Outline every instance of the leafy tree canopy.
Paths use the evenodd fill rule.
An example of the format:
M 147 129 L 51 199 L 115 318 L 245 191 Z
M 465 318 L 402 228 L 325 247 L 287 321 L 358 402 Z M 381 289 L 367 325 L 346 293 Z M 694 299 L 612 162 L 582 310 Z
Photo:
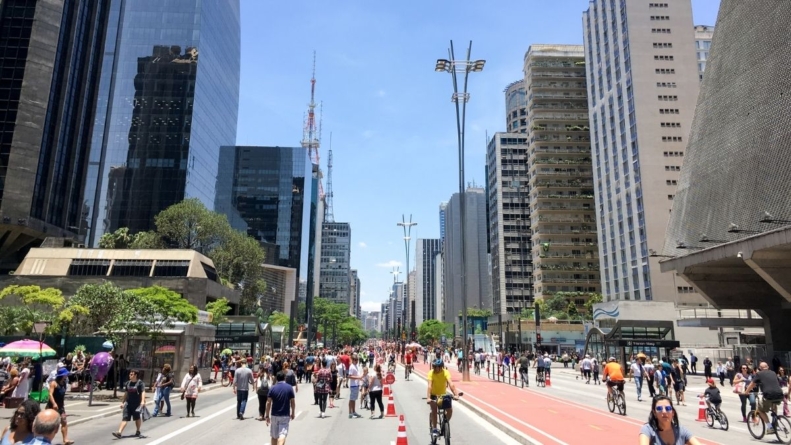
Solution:
M 451 334 L 451 327 L 447 324 L 434 319 L 430 319 L 423 322 L 418 328 L 418 340 L 422 343 L 432 344 L 440 340 L 443 335 L 448 336 Z
M 269 323 L 274 326 L 289 326 L 290 318 L 287 314 L 279 311 L 275 311 L 269 315 L 268 320 Z
M 226 321 L 225 315 L 232 309 L 228 302 L 227 298 L 221 298 L 217 300 L 213 301 L 206 304 L 206 311 L 212 314 L 212 324 L 216 326 Z
M 35 322 L 44 321 L 50 323 L 45 333 L 59 332 L 62 323 L 68 323 L 75 313 L 84 313 L 88 311 L 83 307 L 73 307 L 71 311 L 63 311 L 65 300 L 60 289 L 50 288 L 44 288 L 34 285 L 25 286 L 15 285 L 10 285 L 0 291 L 0 300 L 11 300 L 0 308 L 0 312 L 5 312 L 0 318 L 7 319 L 12 316 L 17 317 L 12 326 L 6 326 L 7 329 L 14 329 L 28 335 L 32 334 Z

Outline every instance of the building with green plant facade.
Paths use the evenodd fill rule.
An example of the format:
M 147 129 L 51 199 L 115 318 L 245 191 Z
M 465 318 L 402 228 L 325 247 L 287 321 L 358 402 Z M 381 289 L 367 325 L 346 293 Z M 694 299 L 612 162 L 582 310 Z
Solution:
M 583 312 L 587 296 L 600 293 L 599 260 L 595 208 L 584 56 L 583 47 L 578 45 L 531 45 L 525 57 L 525 88 L 527 96 L 529 145 L 528 150 L 530 224 L 533 272 L 533 298 L 548 299 L 555 295 L 569 296 L 568 300 Z

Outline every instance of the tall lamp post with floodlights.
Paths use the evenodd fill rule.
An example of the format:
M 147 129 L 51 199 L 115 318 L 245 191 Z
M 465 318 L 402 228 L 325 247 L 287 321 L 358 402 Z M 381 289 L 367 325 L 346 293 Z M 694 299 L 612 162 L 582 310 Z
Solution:
M 419 223 L 412 221 L 412 216 L 410 213 L 410 218 L 408 222 L 406 221 L 405 217 L 402 213 L 402 222 L 398 222 L 397 225 L 403 228 L 404 234 L 403 238 L 405 244 L 406 266 L 407 271 L 406 274 L 406 292 L 409 297 L 410 311 L 410 335 L 416 332 L 416 318 L 415 314 L 416 308 L 416 303 L 409 295 L 409 277 L 411 269 L 410 268 L 410 256 L 409 252 L 411 236 L 411 228 Z M 406 303 L 404 309 L 406 311 Z
M 466 268 L 466 252 L 464 240 L 465 233 L 466 205 L 466 200 L 464 182 L 464 138 L 466 111 L 466 105 L 470 96 L 467 90 L 469 72 L 479 72 L 483 70 L 486 60 L 479 60 L 471 61 L 470 57 L 472 41 L 469 42 L 466 59 L 462 60 L 456 60 L 452 40 L 449 50 L 449 59 L 438 59 L 435 68 L 436 72 L 447 72 L 451 74 L 453 89 L 452 101 L 455 105 L 457 126 L 459 181 L 460 209 L 461 258 L 460 285 L 462 292 L 462 335 L 464 359 L 462 369 L 463 376 L 462 381 L 470 381 L 469 368 L 466 364 L 469 349 L 467 327 L 467 299 L 465 282 Z M 459 93 L 457 76 L 463 73 L 463 91 Z

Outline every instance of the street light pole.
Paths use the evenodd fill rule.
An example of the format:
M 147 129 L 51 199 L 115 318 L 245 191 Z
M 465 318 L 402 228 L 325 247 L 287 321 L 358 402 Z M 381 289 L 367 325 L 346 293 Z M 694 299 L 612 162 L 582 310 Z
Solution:
M 465 60 L 455 60 L 453 41 L 450 41 L 449 59 L 438 59 L 436 64 L 435 71 L 440 72 L 447 72 L 451 74 L 454 93 L 451 101 L 455 103 L 457 129 L 459 172 L 460 219 L 461 259 L 461 266 L 460 277 L 462 293 L 462 335 L 464 360 L 463 364 L 462 381 L 466 382 L 470 381 L 469 368 L 466 364 L 469 349 L 467 328 L 468 324 L 468 319 L 467 299 L 465 282 L 466 270 L 465 227 L 466 211 L 465 213 L 466 201 L 464 182 L 464 136 L 466 112 L 466 104 L 470 97 L 467 89 L 469 72 L 479 72 L 483 70 L 485 60 L 470 61 L 472 40 L 469 43 Z M 459 94 L 457 74 L 463 74 L 463 91 Z
M 406 291 L 410 306 L 410 332 L 416 332 L 416 319 L 415 314 L 416 306 L 415 302 L 409 296 L 409 277 L 411 269 L 410 268 L 410 256 L 409 251 L 411 236 L 411 228 L 417 225 L 417 222 L 413 222 L 411 213 L 408 223 L 406 220 L 405 215 L 402 214 L 402 222 L 398 222 L 397 225 L 403 228 L 404 233 L 404 237 L 406 260 Z M 406 301 L 404 307 L 404 313 L 406 310 Z

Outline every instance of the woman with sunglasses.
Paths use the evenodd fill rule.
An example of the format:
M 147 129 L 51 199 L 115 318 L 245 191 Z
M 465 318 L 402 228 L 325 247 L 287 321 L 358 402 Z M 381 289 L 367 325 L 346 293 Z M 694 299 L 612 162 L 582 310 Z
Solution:
M 0 445 L 12 445 L 18 443 L 25 443 L 33 439 L 32 426 L 35 418 L 40 411 L 39 403 L 33 400 L 26 400 L 17 408 L 11 418 L 10 425 L 5 428 L 0 436 Z
M 733 382 L 733 392 L 738 394 L 741 403 L 740 407 L 743 418 L 743 422 L 747 422 L 747 414 L 746 407 L 748 400 L 750 405 L 750 411 L 754 411 L 756 406 L 755 393 L 751 393 L 747 395 L 743 394 L 744 389 L 751 383 L 753 376 L 752 370 L 746 365 L 741 365 L 739 371 L 735 374 Z
M 668 397 L 659 395 L 653 399 L 651 411 L 649 415 L 648 422 L 642 428 L 639 434 L 639 445 L 700 445 L 700 443 L 688 430 L 679 424 L 678 420 L 678 416 L 673 407 L 671 399 Z

